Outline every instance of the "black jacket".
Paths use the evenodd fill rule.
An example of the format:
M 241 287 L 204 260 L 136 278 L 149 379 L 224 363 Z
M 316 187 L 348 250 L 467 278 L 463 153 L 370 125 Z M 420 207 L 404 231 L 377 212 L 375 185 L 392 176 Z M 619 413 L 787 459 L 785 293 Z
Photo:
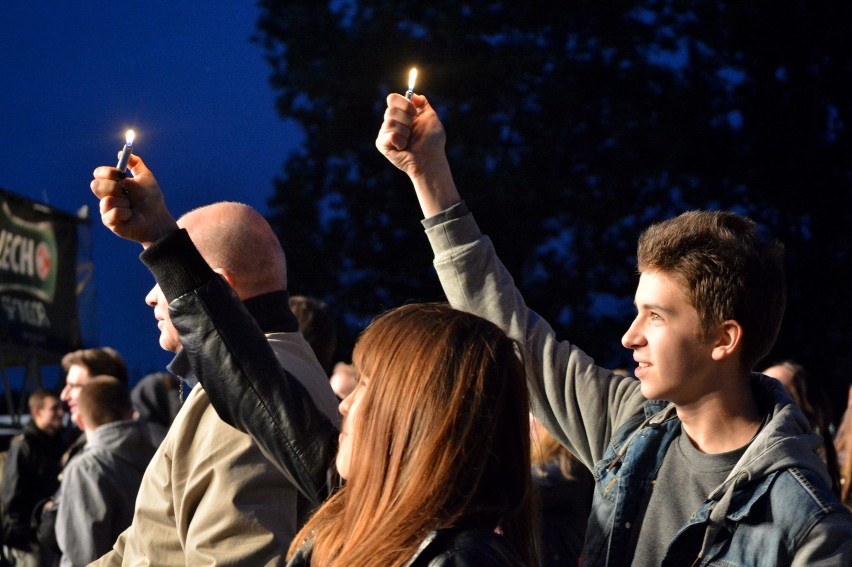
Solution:
M 152 272 L 170 304 L 170 317 L 181 338 L 184 352 L 213 405 L 224 421 L 251 435 L 262 449 L 311 501 L 319 504 L 341 485 L 334 466 L 339 431 L 314 405 L 305 389 L 280 366 L 260 329 L 228 285 L 207 266 L 183 230 L 163 239 L 143 252 L 141 258 Z M 412 567 L 463 566 L 489 566 L 514 567 L 520 564 L 499 535 L 489 531 L 470 529 L 451 529 L 438 531 L 435 538 L 418 556 Z M 289 566 L 309 565 L 310 549 L 307 545 L 289 562 Z
M 185 232 L 181 230 L 159 241 L 142 253 L 141 258 L 153 274 L 170 304 L 170 317 L 180 335 L 183 351 L 195 374 L 223 421 L 251 435 L 265 453 L 313 504 L 321 504 L 339 484 L 333 466 L 336 453 L 339 431 L 316 407 L 304 387 L 281 367 L 260 327 L 227 283 L 207 265 Z
M 53 495 L 59 485 L 60 461 L 64 449 L 64 445 L 59 435 L 48 435 L 30 422 L 24 426 L 21 434 L 13 439 L 5 462 L 2 489 L 2 541 L 8 546 L 29 551 L 31 544 L 35 542 L 35 535 L 32 516 L 37 503 Z
M 431 540 L 417 555 L 409 567 L 521 567 L 522 564 L 496 533 L 477 529 L 453 528 L 430 533 Z M 309 545 L 304 545 L 288 562 L 287 567 L 310 567 L 311 550 Z

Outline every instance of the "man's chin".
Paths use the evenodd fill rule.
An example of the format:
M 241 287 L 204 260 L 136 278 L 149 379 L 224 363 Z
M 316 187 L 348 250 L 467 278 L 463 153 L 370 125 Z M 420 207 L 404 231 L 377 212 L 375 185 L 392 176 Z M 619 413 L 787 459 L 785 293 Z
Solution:
M 181 349 L 181 345 L 179 341 L 175 341 L 170 337 L 160 337 L 159 344 L 163 350 L 174 353 L 177 353 Z

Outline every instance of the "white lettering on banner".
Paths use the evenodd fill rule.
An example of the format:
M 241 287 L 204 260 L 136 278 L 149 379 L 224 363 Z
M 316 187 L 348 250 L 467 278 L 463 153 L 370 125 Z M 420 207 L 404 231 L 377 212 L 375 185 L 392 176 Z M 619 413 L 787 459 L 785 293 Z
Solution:
M 17 275 L 24 275 L 32 277 L 35 273 L 35 242 L 32 238 L 27 238 L 21 235 L 2 230 L 0 233 L 0 270 L 7 271 Z
M 5 296 L 1 296 L 0 300 L 7 319 L 12 322 L 19 321 L 33 327 L 42 328 L 50 328 L 51 324 L 44 305 L 40 301 L 28 300 Z

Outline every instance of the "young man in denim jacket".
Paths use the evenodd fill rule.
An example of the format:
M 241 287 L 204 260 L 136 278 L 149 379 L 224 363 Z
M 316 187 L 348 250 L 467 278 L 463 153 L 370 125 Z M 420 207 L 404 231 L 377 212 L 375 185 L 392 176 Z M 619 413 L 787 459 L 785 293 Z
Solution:
M 483 236 L 457 192 L 444 151 L 445 131 L 425 97 L 415 95 L 411 101 L 392 93 L 376 143 L 378 149 L 413 181 L 443 287 L 450 304 L 493 321 L 519 342 L 525 360 L 535 416 L 595 474 L 596 487 L 582 565 L 848 565 L 852 556 L 852 517 L 830 491 L 827 472 L 816 451 L 821 441 L 778 382 L 750 371 L 773 347 L 786 303 L 781 245 L 763 239 L 753 221 L 735 214 L 694 211 L 649 228 L 639 240 L 638 265 L 641 274 L 635 297 L 637 314 L 621 341 L 633 353 L 638 381 L 597 366 L 591 358 L 570 342 L 557 340 L 551 325 L 529 310 L 487 237 Z

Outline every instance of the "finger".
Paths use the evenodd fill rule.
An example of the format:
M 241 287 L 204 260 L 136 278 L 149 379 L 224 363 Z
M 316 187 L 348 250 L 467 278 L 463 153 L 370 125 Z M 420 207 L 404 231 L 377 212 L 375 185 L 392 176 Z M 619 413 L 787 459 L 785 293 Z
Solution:
M 423 95 L 414 95 L 410 101 L 412 106 L 414 110 L 414 115 L 419 115 L 424 113 L 425 111 L 432 110 L 431 106 L 427 98 Z
M 396 122 L 403 125 L 408 128 L 410 128 L 414 121 L 415 116 L 404 111 L 406 110 L 395 107 L 387 107 L 384 117 L 386 122 Z
M 117 234 L 121 235 L 126 230 L 127 222 L 130 217 L 122 213 L 122 210 L 115 209 L 101 215 L 102 224 L 107 228 Z
M 386 101 L 389 108 L 397 108 L 412 116 L 416 115 L 416 109 L 412 102 L 412 101 L 397 93 L 392 93 L 387 97 Z
M 393 120 L 386 120 L 383 124 L 382 128 L 377 139 L 377 147 L 382 151 L 403 150 L 407 147 L 411 132 L 410 129 Z
M 133 216 L 133 212 L 128 205 L 127 199 L 120 197 L 105 197 L 97 204 L 101 214 L 101 222 L 108 227 L 113 227 L 126 222 Z
M 122 188 L 119 182 L 110 179 L 96 178 L 90 183 L 90 187 L 95 196 L 101 199 L 108 196 L 119 195 L 123 193 Z
M 107 180 L 118 181 L 122 179 L 122 172 L 115 167 L 105 166 L 100 166 L 94 170 L 93 175 L 94 179 L 100 179 Z

